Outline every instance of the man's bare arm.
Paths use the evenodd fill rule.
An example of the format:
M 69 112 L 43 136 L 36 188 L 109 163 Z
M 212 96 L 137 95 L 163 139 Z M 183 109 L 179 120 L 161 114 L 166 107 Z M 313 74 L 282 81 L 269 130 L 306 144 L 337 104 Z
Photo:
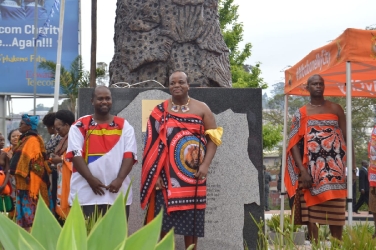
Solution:
M 206 177 L 207 174 L 211 163 L 213 158 L 214 158 L 216 152 L 217 146 L 210 138 L 209 136 L 206 136 L 207 139 L 206 152 L 204 159 L 202 163 L 199 168 L 199 170 L 196 174 L 195 176 L 200 179 L 203 177 Z M 204 111 L 203 119 L 204 125 L 204 130 L 212 129 L 216 129 L 217 127 L 214 115 L 206 104 L 202 103 L 199 103 L 203 106 L 199 108 L 202 108 Z

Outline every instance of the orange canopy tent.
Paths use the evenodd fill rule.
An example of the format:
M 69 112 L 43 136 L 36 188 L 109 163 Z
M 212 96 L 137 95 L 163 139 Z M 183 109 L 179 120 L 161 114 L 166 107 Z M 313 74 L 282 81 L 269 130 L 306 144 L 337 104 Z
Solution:
M 343 34 L 328 44 L 311 52 L 294 66 L 285 71 L 285 86 L 284 93 L 290 95 L 310 95 L 304 88 L 309 77 L 315 74 L 319 74 L 325 79 L 325 90 L 324 95 L 329 96 L 346 96 L 346 62 L 351 62 L 352 96 L 361 97 L 376 97 L 376 30 L 363 30 L 350 28 L 345 30 Z
M 324 78 L 325 84 L 324 96 L 346 96 L 346 104 L 347 108 L 346 121 L 346 130 L 347 144 L 352 146 L 351 123 L 351 97 L 376 97 L 376 30 L 362 30 L 349 28 L 337 38 L 328 44 L 318 49 L 314 50 L 295 65 L 285 71 L 285 105 L 284 128 L 282 171 L 282 180 L 284 179 L 286 160 L 287 117 L 288 101 L 288 95 L 309 95 L 305 88 L 308 78 L 315 74 L 319 74 Z M 349 180 L 347 184 L 348 194 L 348 222 L 351 226 L 352 220 L 352 184 Z M 352 155 L 352 147 L 347 147 L 347 169 L 351 169 Z M 281 213 L 280 220 L 281 228 L 283 228 L 283 221 L 284 199 L 281 199 Z M 283 184 L 281 187 L 281 195 L 285 195 L 285 188 Z M 352 171 L 348 171 L 348 179 L 352 180 Z M 352 82 L 348 86 L 346 82 Z

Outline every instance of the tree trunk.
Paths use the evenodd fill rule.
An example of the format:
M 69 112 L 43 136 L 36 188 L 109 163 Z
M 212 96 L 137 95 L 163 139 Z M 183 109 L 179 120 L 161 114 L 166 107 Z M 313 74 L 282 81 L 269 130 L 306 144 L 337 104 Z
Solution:
M 90 75 L 90 87 L 94 88 L 95 86 L 96 88 L 96 62 L 97 42 L 97 0 L 92 0 L 91 13 L 91 56 Z

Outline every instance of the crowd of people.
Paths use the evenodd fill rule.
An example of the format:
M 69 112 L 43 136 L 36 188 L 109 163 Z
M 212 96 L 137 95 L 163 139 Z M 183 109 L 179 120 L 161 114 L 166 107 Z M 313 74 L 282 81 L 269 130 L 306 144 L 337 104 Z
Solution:
M 125 195 L 130 184 L 129 174 L 137 160 L 137 149 L 135 131 L 126 119 L 111 115 L 112 99 L 110 88 L 98 85 L 93 91 L 92 102 L 94 113 L 75 120 L 74 114 L 66 109 L 45 115 L 43 122 L 51 137 L 46 143 L 36 130 L 39 120 L 38 116 L 23 115 L 18 129 L 10 131 L 8 138 L 10 146 L 5 148 L 5 136 L 0 134 L 0 167 L 5 175 L 2 184 L 0 179 L 0 193 L 7 191 L 15 204 L 15 209 L 8 214 L 16 218 L 17 224 L 28 230 L 32 226 L 38 199 L 42 198 L 62 225 L 67 217 L 73 198 L 77 196 L 86 218 L 92 216 L 97 209 L 103 215 L 113 203 L 121 191 Z M 184 72 L 176 71 L 169 77 L 170 98 L 155 107 L 149 117 L 142 161 L 141 187 L 140 191 L 141 207 L 147 210 L 145 223 L 149 223 L 163 208 L 162 238 L 173 227 L 176 234 L 183 234 L 186 247 L 194 244 L 197 249 L 197 239 L 204 236 L 206 197 L 206 180 L 211 162 L 221 141 L 223 130 L 217 126 L 214 116 L 209 107 L 204 103 L 189 97 L 189 79 Z M 341 106 L 325 99 L 323 94 L 325 89 L 324 79 L 319 75 L 313 75 L 308 80 L 306 88 L 310 95 L 310 102 L 302 107 L 294 114 L 287 152 L 284 183 L 292 207 L 299 202 L 301 221 L 308 226 L 309 238 L 318 241 L 318 224 L 328 224 L 332 236 L 341 240 L 345 219 L 347 188 L 346 181 L 354 181 L 357 173 L 354 155 L 352 163 L 353 180 L 346 180 L 346 118 Z M 376 220 L 376 126 L 369 144 L 369 162 L 364 160 L 359 171 L 359 190 L 362 196 L 353 207 L 355 214 L 365 201 Z M 264 167 L 265 195 L 269 192 L 270 175 L 266 172 Z M 129 216 L 129 208 L 132 201 L 132 192 L 130 190 L 124 213 Z M 266 201 L 264 209 L 269 210 L 269 205 Z
M 92 102 L 94 113 L 75 120 L 74 114 L 68 110 L 61 110 L 46 115 L 42 121 L 51 137 L 45 143 L 37 130 L 39 116 L 23 115 L 18 129 L 10 132 L 8 138 L 10 144 L 9 148 L 3 148 L 5 144 L 5 137 L 0 134 L 0 170 L 6 175 L 2 184 L 0 178 L 0 194 L 7 188 L 16 208 L 7 214 L 11 217 L 15 217 L 17 224 L 27 230 L 32 227 L 38 198 L 44 200 L 61 224 L 65 221 L 74 198 L 77 197 L 86 218 L 92 217 L 95 211 L 104 214 L 114 202 L 120 192 L 125 195 L 130 184 L 129 174 L 137 160 L 137 147 L 134 129 L 127 120 L 111 114 L 112 98 L 110 88 L 98 85 L 93 91 Z M 175 233 L 183 235 L 186 247 L 194 243 L 197 250 L 197 239 L 204 236 L 204 224 L 206 201 L 206 180 L 211 162 L 221 141 L 223 129 L 217 126 L 214 116 L 209 107 L 204 103 L 189 97 L 189 79 L 184 72 L 176 71 L 169 77 L 170 98 L 153 109 L 147 124 L 147 132 L 142 162 L 141 188 L 140 195 L 142 208 L 147 209 L 146 223 L 150 222 L 162 208 L 164 212 L 161 239 L 170 229 L 175 228 Z M 132 201 L 132 190 L 130 190 L 125 211 L 127 218 L 130 212 L 129 208 Z

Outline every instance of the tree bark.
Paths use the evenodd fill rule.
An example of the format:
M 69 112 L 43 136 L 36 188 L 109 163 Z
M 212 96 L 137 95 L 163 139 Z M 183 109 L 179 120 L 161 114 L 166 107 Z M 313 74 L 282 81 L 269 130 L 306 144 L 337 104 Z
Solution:
M 90 87 L 94 88 L 95 86 L 96 88 L 96 62 L 97 42 L 97 0 L 92 0 L 91 13 L 91 55 L 90 74 Z

